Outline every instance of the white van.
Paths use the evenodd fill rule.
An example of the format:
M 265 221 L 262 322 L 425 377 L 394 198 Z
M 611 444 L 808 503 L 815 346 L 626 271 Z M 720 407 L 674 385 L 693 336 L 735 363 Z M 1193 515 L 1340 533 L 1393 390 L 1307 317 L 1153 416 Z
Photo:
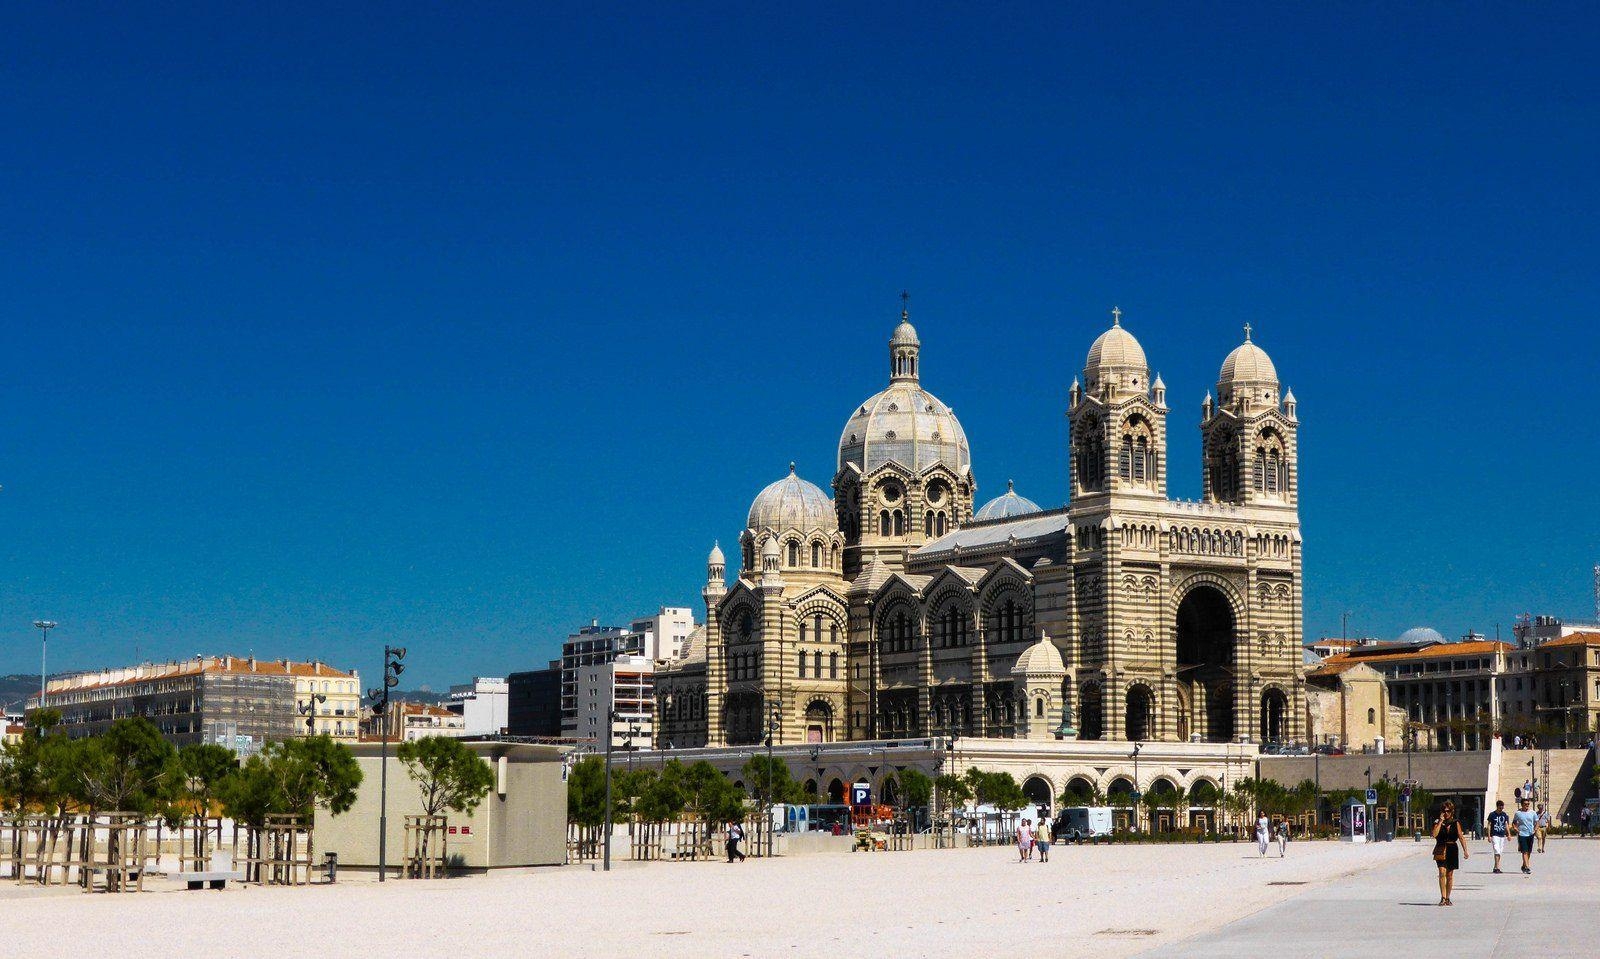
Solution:
M 1113 828 L 1112 808 L 1108 807 L 1066 807 L 1056 819 L 1054 836 L 1055 842 L 1071 842 L 1095 841 L 1101 838 L 1110 838 Z

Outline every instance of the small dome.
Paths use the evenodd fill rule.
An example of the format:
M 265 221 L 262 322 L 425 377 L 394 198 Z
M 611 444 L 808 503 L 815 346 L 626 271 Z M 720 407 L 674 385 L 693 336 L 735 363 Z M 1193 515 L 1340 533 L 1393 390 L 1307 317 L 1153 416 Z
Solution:
M 775 538 L 769 538 L 764 541 L 761 552 L 763 560 L 770 559 L 774 561 L 779 560 L 780 552 L 777 542 Z
M 983 505 L 974 515 L 974 519 L 980 521 L 1002 519 L 1042 512 L 1041 508 L 1034 502 L 1015 493 L 1012 481 L 1008 480 L 1007 492 Z
M 1120 311 L 1114 311 L 1115 320 L 1113 327 L 1100 335 L 1091 345 L 1085 364 L 1085 375 L 1092 383 L 1099 378 L 1097 374 L 1104 370 L 1145 372 L 1148 366 L 1144 350 L 1135 337 L 1120 325 Z
M 803 530 L 821 528 L 831 531 L 837 529 L 837 516 L 831 499 L 817 486 L 798 477 L 791 462 L 789 475 L 767 486 L 753 501 L 747 520 L 748 528 L 781 530 L 793 527 Z
M 1445 637 L 1436 630 L 1430 627 L 1414 627 L 1401 634 L 1398 642 L 1405 643 L 1446 643 Z
M 714 542 L 714 545 L 708 557 L 708 565 L 725 565 L 725 557 L 720 548 L 720 542 Z
M 1264 350 L 1247 340 L 1231 352 L 1224 361 L 1219 376 L 1219 382 L 1225 384 L 1245 384 L 1270 383 L 1275 385 L 1278 381 L 1274 364 Z
M 1015 675 L 1038 675 L 1061 676 L 1067 674 L 1060 651 L 1042 630 L 1039 640 L 1020 655 L 1011 672 Z
M 697 662 L 706 660 L 706 626 L 697 624 L 691 631 L 686 640 L 681 654 L 679 658 L 679 662 Z
M 891 346 L 920 346 L 920 341 L 917 332 L 907 318 L 903 315 L 901 320 L 893 332 L 890 342 Z

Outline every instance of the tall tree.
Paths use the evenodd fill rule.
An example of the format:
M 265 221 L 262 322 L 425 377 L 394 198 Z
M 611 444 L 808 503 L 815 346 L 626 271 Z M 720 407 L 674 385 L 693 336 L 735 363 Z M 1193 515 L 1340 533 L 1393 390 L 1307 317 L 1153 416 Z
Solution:
M 397 755 L 421 791 L 424 815 L 436 816 L 446 812 L 472 812 L 481 802 L 495 782 L 494 772 L 486 761 L 456 737 L 429 736 L 404 742 L 399 745 Z

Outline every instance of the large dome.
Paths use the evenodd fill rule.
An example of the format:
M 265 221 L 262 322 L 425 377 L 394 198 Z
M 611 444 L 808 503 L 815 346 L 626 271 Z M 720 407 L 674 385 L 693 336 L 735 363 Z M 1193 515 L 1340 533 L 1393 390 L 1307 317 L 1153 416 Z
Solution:
M 1440 643 L 1446 643 L 1444 636 L 1436 630 L 1430 627 L 1414 627 L 1401 634 L 1398 642 L 1405 643 L 1423 643 L 1427 642 Z
M 970 450 L 963 428 L 950 408 L 913 381 L 900 381 L 865 401 L 848 420 L 842 432 L 839 447 L 839 467 L 852 463 L 867 474 L 892 460 L 918 474 L 940 462 L 959 476 L 965 476 L 971 468 Z
M 779 530 L 794 528 L 809 530 L 819 527 L 831 531 L 837 529 L 837 518 L 832 501 L 819 487 L 798 477 L 791 462 L 789 475 L 763 489 L 753 502 L 748 515 L 747 527 L 751 529 L 765 528 Z
M 979 521 L 1005 519 L 1042 512 L 1041 508 L 1034 502 L 1015 493 L 1013 483 L 1008 480 L 1006 493 L 988 502 L 974 513 L 974 519 Z

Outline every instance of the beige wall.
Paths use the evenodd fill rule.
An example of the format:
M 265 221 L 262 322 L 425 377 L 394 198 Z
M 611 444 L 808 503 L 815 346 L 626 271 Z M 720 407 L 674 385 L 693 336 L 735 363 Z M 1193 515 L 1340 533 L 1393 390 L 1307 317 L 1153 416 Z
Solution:
M 449 856 L 461 856 L 465 867 L 478 869 L 565 863 L 566 796 L 561 747 L 498 743 L 469 743 L 496 772 L 496 784 L 472 814 L 449 813 L 448 823 L 458 831 L 447 837 Z M 378 859 L 381 764 L 379 747 L 370 743 L 352 747 L 364 776 L 355 805 L 341 816 L 332 816 L 320 808 L 315 819 L 317 853 L 338 852 L 341 866 L 376 867 Z M 391 749 L 388 772 L 387 862 L 396 869 L 404 858 L 404 816 L 421 814 L 421 793 Z

